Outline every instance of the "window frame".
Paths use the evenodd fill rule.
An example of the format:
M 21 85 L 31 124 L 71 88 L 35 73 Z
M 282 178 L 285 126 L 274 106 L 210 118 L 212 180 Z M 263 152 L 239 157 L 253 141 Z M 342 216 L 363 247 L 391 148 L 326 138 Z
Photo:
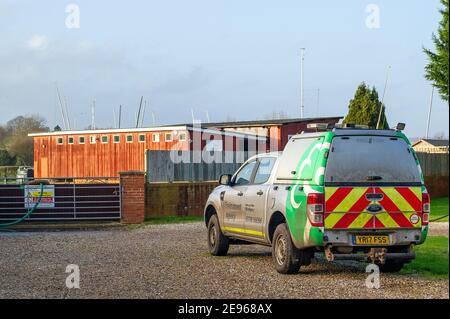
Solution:
M 265 157 L 261 157 L 257 158 L 257 165 L 253 178 L 252 185 L 261 185 L 265 184 L 269 181 L 270 177 L 272 174 L 276 163 L 277 157 L 273 156 L 263 156 Z M 256 183 L 255 180 L 259 170 L 261 161 L 265 159 L 272 159 L 274 162 L 272 166 L 268 177 L 264 182 L 260 182 Z
M 138 142 L 141 143 L 145 143 L 146 141 L 146 134 L 139 134 L 138 137 Z M 143 140 L 141 140 L 141 137 L 143 137 Z
M 64 137 L 57 137 L 56 140 L 56 145 L 64 145 Z M 61 142 L 58 141 L 61 140 Z
M 183 142 L 187 141 L 187 134 L 185 132 L 181 132 L 180 134 L 179 132 L 179 138 L 177 139 L 181 142 Z M 184 136 L 184 138 L 180 138 L 183 136 Z
M 153 134 L 152 135 L 152 142 L 155 143 L 159 143 L 160 141 L 160 133 L 155 133 Z
M 232 179 L 232 186 L 246 186 L 253 185 L 254 178 L 256 171 L 256 170 L 259 165 L 256 158 L 243 164 L 240 169 L 236 172 Z M 248 184 L 238 184 L 237 185 L 236 180 L 238 176 L 244 169 L 244 168 L 253 163 L 255 163 L 255 165 L 251 173 L 250 178 Z
M 164 136 L 164 141 L 167 142 L 173 142 L 174 138 L 173 140 L 173 133 L 165 133 Z M 168 136 L 170 136 L 170 139 L 168 139 Z
M 79 136 L 78 139 L 78 144 L 82 145 L 86 144 L 86 142 L 85 144 L 86 140 L 85 136 Z M 80 140 L 83 139 L 83 141 Z
M 113 135 L 113 144 L 119 144 L 121 141 L 120 135 Z M 116 138 L 118 138 L 117 142 L 116 139 Z
M 101 138 L 101 144 L 109 144 L 109 136 L 107 135 L 102 135 Z M 104 138 L 106 138 L 106 141 L 104 141 Z
M 97 139 L 96 135 L 90 135 L 89 138 L 89 143 L 92 144 L 96 144 L 97 140 Z
M 134 138 L 133 134 L 127 134 L 125 138 L 126 143 L 132 143 L 134 142 Z M 131 137 L 131 139 L 129 142 L 128 138 Z
M 74 137 L 73 136 L 69 136 L 68 139 L 68 140 L 67 144 L 70 145 L 74 145 L 75 141 Z M 73 140 L 72 141 L 72 142 L 69 141 Z

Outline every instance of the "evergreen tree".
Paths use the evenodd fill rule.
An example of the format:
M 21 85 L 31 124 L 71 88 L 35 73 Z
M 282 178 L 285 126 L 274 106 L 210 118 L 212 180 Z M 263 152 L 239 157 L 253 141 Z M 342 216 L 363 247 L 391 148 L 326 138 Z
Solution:
M 442 98 L 446 101 L 448 101 L 449 95 L 449 35 L 449 0 L 440 0 L 444 7 L 440 12 L 442 15 L 442 19 L 439 24 L 437 35 L 433 34 L 432 38 L 435 45 L 436 52 L 427 49 L 423 49 L 427 55 L 430 63 L 425 68 L 425 77 L 432 82 L 433 86 L 437 88 Z
M 370 128 L 376 128 L 378 120 L 380 109 L 382 104 L 379 98 L 378 93 L 374 87 L 372 89 L 363 82 L 358 87 L 355 94 L 354 98 L 350 100 L 349 107 L 349 111 L 343 122 L 344 123 L 349 123 L 361 125 L 366 125 Z M 383 110 L 382 115 L 380 120 L 380 124 L 379 128 L 383 128 L 385 129 L 389 128 L 384 109 L 385 109 L 383 104 Z

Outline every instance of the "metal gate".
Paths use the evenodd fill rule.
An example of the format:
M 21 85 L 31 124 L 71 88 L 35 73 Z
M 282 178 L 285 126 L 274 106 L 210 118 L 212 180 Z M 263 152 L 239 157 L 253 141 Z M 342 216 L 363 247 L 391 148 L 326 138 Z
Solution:
M 23 182 L 25 181 L 15 179 L 7 180 L 2 178 L 3 184 L 0 184 L 0 220 L 5 221 L 17 220 L 33 209 L 33 213 L 25 220 L 119 220 L 121 217 L 121 189 L 118 178 L 83 178 L 45 179 L 45 181 Z M 41 186 L 41 182 L 45 183 Z

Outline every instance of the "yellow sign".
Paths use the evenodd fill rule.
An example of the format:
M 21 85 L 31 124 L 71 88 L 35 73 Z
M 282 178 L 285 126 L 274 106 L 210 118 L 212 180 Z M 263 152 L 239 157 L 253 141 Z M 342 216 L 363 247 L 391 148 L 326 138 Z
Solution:
M 371 236 L 362 235 L 358 235 L 354 237 L 354 244 L 359 245 L 388 245 L 389 243 L 389 236 L 377 236 L 369 235 Z
M 25 208 L 34 208 L 38 204 L 37 208 L 55 208 L 55 185 L 44 185 L 42 189 L 40 185 L 25 185 L 24 190 L 24 200 Z

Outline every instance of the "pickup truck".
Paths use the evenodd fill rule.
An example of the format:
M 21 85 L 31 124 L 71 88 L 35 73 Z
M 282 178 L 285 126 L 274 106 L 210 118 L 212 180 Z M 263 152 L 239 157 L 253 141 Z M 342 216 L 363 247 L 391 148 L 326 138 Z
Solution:
M 355 260 L 377 264 L 382 272 L 396 272 L 401 270 L 404 264 L 415 258 L 414 246 L 422 244 L 427 237 L 430 208 L 430 199 L 425 186 L 419 162 L 410 142 L 400 129 L 378 130 L 351 128 L 336 128 L 321 132 L 297 134 L 290 138 L 283 152 L 259 154 L 248 159 L 234 175 L 221 175 L 219 184 L 210 195 L 204 208 L 204 218 L 207 229 L 207 241 L 211 255 L 226 255 L 230 245 L 251 243 L 271 246 L 274 265 L 278 272 L 286 274 L 299 272 L 301 265 L 309 265 L 316 252 L 323 252 L 328 260 Z

